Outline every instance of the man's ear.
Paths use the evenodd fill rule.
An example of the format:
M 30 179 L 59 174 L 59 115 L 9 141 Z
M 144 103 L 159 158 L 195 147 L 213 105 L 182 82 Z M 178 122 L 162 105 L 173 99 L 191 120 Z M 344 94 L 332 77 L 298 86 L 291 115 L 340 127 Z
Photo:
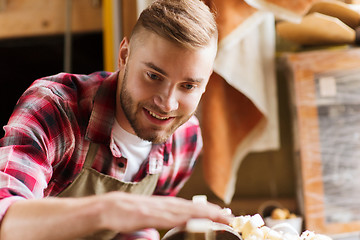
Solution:
M 130 48 L 129 50 L 130 45 L 128 40 L 127 37 L 124 37 L 120 44 L 119 50 L 118 61 L 118 68 L 120 69 L 125 66 L 128 59 L 129 53 Z

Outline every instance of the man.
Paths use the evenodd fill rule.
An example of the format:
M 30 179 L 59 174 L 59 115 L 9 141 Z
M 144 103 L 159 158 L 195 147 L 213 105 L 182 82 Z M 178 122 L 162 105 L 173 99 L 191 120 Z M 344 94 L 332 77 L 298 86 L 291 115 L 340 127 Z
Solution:
M 124 38 L 120 45 L 118 71 L 114 73 L 101 72 L 88 75 L 61 74 L 36 80 L 19 100 L 5 130 L 5 135 L 0 142 L 0 212 L 2 219 L 0 236 L 1 240 L 14 239 L 76 239 L 89 236 L 89 239 L 131 239 L 135 238 L 156 239 L 160 236 L 152 228 L 164 229 L 183 224 L 191 218 L 206 218 L 225 223 L 229 220 L 217 205 L 200 205 L 179 198 L 147 195 L 160 195 L 175 196 L 188 178 L 203 144 L 197 119 L 193 116 L 210 76 L 217 49 L 217 31 L 213 17 L 208 8 L 200 0 L 161 0 L 155 2 L 141 14 L 130 39 Z

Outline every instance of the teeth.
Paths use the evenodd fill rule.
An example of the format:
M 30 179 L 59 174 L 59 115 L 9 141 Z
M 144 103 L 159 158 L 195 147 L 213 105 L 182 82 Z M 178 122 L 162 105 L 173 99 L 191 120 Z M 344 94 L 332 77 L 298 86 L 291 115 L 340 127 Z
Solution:
M 166 120 L 170 118 L 168 117 L 163 117 L 159 116 L 154 113 L 150 111 L 147 111 L 151 114 L 150 115 L 160 120 Z

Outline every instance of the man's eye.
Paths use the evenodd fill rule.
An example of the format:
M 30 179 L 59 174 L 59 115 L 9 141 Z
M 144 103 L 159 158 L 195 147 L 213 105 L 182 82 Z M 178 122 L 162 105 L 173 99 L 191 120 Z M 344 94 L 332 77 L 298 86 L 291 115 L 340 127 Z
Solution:
M 147 72 L 148 77 L 153 80 L 159 80 L 160 78 L 158 75 L 150 72 Z
M 192 84 L 184 84 L 183 87 L 188 90 L 191 90 L 196 87 Z

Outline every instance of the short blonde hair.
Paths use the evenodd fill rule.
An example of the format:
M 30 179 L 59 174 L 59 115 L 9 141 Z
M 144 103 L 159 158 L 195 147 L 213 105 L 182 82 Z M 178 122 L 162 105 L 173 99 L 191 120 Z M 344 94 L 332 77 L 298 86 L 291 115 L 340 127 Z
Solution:
M 152 32 L 168 40 L 187 48 L 201 48 L 209 45 L 211 41 L 217 41 L 218 33 L 214 15 L 206 4 L 200 0 L 155 0 L 151 5 L 142 12 L 132 32 L 132 36 L 136 34 L 139 30 L 143 28 Z

